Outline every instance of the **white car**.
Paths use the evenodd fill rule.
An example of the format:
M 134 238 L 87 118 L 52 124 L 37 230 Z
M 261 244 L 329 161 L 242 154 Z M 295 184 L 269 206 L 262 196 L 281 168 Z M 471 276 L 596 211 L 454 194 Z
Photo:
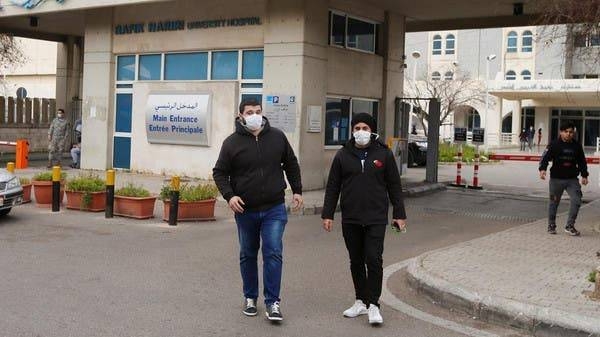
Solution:
M 0 216 L 7 215 L 14 206 L 20 205 L 23 201 L 23 191 L 18 177 L 4 169 L 0 169 Z

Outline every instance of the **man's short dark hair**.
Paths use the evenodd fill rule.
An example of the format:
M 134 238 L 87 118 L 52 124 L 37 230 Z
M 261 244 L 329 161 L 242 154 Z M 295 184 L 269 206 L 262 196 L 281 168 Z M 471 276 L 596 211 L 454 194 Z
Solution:
M 60 108 L 57 110 L 57 113 L 63 113 L 64 114 L 65 113 L 64 109 Z
M 239 112 L 240 114 L 243 113 L 245 106 L 261 106 L 261 110 L 262 108 L 262 103 L 257 100 L 253 98 L 243 99 L 239 106 Z
M 566 122 L 561 124 L 559 129 L 560 131 L 564 131 L 570 128 L 573 129 L 575 129 L 575 127 L 574 123 L 570 122 Z

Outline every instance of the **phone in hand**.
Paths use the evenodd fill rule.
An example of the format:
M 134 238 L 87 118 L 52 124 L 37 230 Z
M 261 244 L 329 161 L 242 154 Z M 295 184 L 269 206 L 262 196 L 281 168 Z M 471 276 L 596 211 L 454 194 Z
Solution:
M 400 228 L 400 227 L 396 222 L 392 221 L 391 224 L 392 229 L 396 232 L 399 233 L 406 233 L 407 231 L 407 229 L 405 225 L 403 228 Z

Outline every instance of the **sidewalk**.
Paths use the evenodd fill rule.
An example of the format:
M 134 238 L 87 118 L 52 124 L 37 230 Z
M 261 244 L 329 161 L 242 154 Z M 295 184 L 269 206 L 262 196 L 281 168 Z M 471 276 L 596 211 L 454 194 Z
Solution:
M 595 256 L 600 247 L 600 201 L 595 201 L 582 207 L 578 219 L 577 227 L 582 233 L 582 237 L 570 237 L 560 229 L 558 236 L 546 234 L 546 219 L 538 221 L 419 256 L 408 268 L 410 283 L 418 290 L 425 293 L 443 305 L 464 311 L 478 318 L 524 329 L 538 336 L 600 336 L 600 301 L 592 301 L 583 292 L 593 290 L 593 284 L 587 281 L 587 275 L 600 264 L 600 259 Z M 565 223 L 566 215 L 562 214 L 558 219 L 557 224 Z
M 425 168 L 411 168 L 401 178 L 403 190 L 405 197 L 412 197 L 439 190 L 446 189 L 447 182 L 431 183 L 424 182 L 425 174 Z M 134 173 L 117 171 L 115 184 L 117 189 L 122 186 L 131 183 L 144 186 L 154 194 L 159 194 L 162 186 L 170 183 L 171 176 L 167 176 L 143 173 Z M 319 190 L 303 191 L 304 204 L 303 209 L 293 214 L 308 215 L 320 214 L 323 206 L 324 188 Z M 21 177 L 26 177 L 30 178 L 36 174 L 48 170 L 44 167 L 31 167 L 26 169 L 15 170 L 15 174 Z M 105 172 L 101 171 L 93 171 L 74 169 L 67 167 L 63 167 L 62 170 L 67 173 L 67 178 L 76 176 L 80 174 L 91 173 L 96 174 L 103 178 L 105 177 Z M 217 208 L 226 209 L 227 205 L 223 198 L 219 196 L 217 202 Z M 181 183 L 194 182 L 203 181 L 200 179 L 185 177 L 181 177 Z M 288 213 L 292 213 L 289 206 L 291 199 L 291 191 L 288 187 L 286 201 Z M 155 216 L 158 218 L 162 216 L 162 208 L 158 206 L 155 210 Z

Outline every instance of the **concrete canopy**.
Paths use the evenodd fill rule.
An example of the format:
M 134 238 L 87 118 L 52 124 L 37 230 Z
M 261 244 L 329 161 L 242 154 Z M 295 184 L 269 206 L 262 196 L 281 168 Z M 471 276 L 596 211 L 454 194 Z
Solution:
M 517 1 L 523 4 L 523 15 L 513 15 L 514 0 L 423 0 L 416 2 L 412 0 L 362 0 L 364 5 L 371 6 L 406 16 L 407 31 L 422 31 L 446 29 L 460 29 L 511 26 L 528 25 L 534 23 L 536 4 L 538 0 L 523 0 Z M 66 35 L 84 36 L 84 10 L 95 8 L 147 4 L 158 2 L 166 2 L 175 0 L 78 0 L 76 1 L 66 1 L 62 4 L 52 1 L 46 1 L 33 9 L 25 9 L 9 3 L 3 3 L 3 8 L 0 12 L 0 31 L 11 33 L 17 36 L 59 41 L 63 41 Z M 32 27 L 30 19 L 33 15 L 39 19 L 37 27 Z

